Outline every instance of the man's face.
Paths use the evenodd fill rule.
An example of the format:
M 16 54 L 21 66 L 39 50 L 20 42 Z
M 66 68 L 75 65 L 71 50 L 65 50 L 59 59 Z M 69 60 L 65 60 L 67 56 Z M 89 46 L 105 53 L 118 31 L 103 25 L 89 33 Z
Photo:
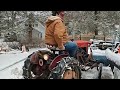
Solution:
M 63 18 L 65 14 L 64 11 L 62 11 L 58 14 Z

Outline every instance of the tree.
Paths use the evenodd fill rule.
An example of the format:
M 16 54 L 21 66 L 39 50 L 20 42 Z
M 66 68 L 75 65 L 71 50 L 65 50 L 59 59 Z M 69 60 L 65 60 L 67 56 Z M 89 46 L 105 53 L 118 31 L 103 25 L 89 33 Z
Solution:
M 99 11 L 95 11 L 94 13 L 95 17 L 95 22 L 97 22 L 98 18 Z M 94 31 L 96 36 L 97 34 L 98 36 L 98 31 L 97 27 L 98 29 L 97 24 L 95 24 L 95 31 Z
M 32 43 L 32 37 L 33 25 L 35 18 L 34 20 L 34 16 L 33 13 L 30 13 L 28 17 L 28 35 L 29 39 L 28 42 L 31 43 Z
M 113 26 L 117 25 L 115 24 L 120 25 L 120 11 L 66 11 L 65 18 L 65 20 L 64 21 L 67 26 L 70 36 L 75 29 L 75 34 L 76 32 L 79 36 L 80 32 L 82 34 L 86 34 L 91 33 L 97 35 L 102 35 L 104 36 L 104 40 L 108 35 L 113 35 L 114 30 L 115 32 L 115 27 Z M 35 18 L 36 19 L 42 23 L 44 25 L 49 15 L 50 17 L 51 15 L 51 11 L 0 11 L 0 34 L 3 33 L 8 33 L 15 32 L 17 34 L 21 34 L 21 36 L 25 34 L 26 33 L 20 33 L 23 32 L 29 33 L 29 41 L 33 40 L 32 39 L 32 30 L 31 26 L 30 26 L 28 31 L 21 26 L 21 24 L 24 24 L 26 20 L 31 20 Z M 32 21 L 28 23 L 30 24 L 29 25 L 33 23 Z M 33 13 L 32 14 L 32 15 L 29 14 Z M 31 32 L 28 32 L 29 31 Z

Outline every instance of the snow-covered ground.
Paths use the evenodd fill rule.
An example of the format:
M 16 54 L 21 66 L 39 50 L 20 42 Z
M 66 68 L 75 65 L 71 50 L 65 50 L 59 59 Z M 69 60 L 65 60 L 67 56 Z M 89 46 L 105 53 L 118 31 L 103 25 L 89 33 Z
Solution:
M 101 79 L 114 79 L 114 76 L 112 71 L 110 67 L 108 66 L 103 66 L 102 69 Z
M 117 68 L 115 66 L 113 71 L 114 73 L 114 79 L 120 79 L 120 70 Z
M 96 67 L 92 69 L 90 69 L 87 71 L 81 71 L 82 75 L 81 78 L 84 79 L 97 79 L 98 77 L 98 73 L 100 72 L 98 72 Z
M 20 79 L 24 78 L 22 76 L 22 67 L 24 63 L 24 59 L 28 57 L 27 56 L 34 52 L 35 51 L 42 49 L 48 49 L 46 48 L 33 48 L 35 49 L 30 49 L 30 51 L 25 53 L 21 53 L 21 51 L 14 50 L 12 51 L 1 54 L 0 55 L 0 79 Z M 98 75 L 98 71 L 97 71 L 96 67 L 87 71 L 82 71 L 82 79 L 96 79 Z M 102 74 L 103 78 L 107 76 L 105 75 L 107 75 L 111 77 L 107 77 L 112 79 L 114 78 L 111 72 L 109 67 L 103 67 L 103 72 L 102 70 L 103 76 Z M 105 50 L 94 50 L 94 52 L 92 53 L 99 55 L 103 55 L 105 54 Z M 20 61 L 22 62 L 19 62 Z
M 16 64 L 2 71 L 0 71 L 0 79 L 22 79 L 23 78 L 22 75 L 22 67 L 24 63 L 24 61 L 21 62 Z
M 21 53 L 21 51 L 15 50 L 9 52 L 5 52 L 2 54 L 0 54 L 0 79 L 17 79 L 22 78 L 22 67 L 24 63 L 25 58 L 28 58 L 26 57 L 35 51 L 40 50 L 41 48 L 33 48 L 32 50 L 31 48 L 29 52 L 27 52 Z M 42 49 L 46 49 L 47 48 L 43 48 Z M 19 62 L 20 61 L 22 62 Z
M 21 51 L 17 51 L 16 50 L 6 53 L 0 55 L 0 71 L 4 68 L 15 63 L 15 62 L 19 62 L 18 61 L 23 59 L 27 57 L 30 53 L 26 52 L 25 53 L 21 53 Z

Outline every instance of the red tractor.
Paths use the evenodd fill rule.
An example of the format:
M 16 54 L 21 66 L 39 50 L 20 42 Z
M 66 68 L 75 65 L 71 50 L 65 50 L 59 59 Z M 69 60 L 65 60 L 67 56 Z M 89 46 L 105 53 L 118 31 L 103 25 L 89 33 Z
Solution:
M 76 40 L 75 42 L 77 43 L 78 47 L 83 48 L 81 49 L 85 50 L 86 53 L 88 53 L 88 48 L 91 44 L 91 42 L 82 40 Z
M 91 60 L 90 61 L 91 57 L 91 54 L 88 54 L 88 47 L 90 43 L 87 41 L 83 41 L 79 40 L 74 42 L 78 43 L 77 44 L 79 48 L 80 47 L 78 51 L 77 52 L 77 57 L 75 58 L 69 56 L 68 52 L 67 52 L 64 50 L 56 50 L 55 48 L 53 49 L 54 46 L 49 46 L 49 50 L 39 50 L 35 52 L 34 52 L 30 55 L 29 55 L 27 59 L 24 63 L 23 70 L 23 77 L 26 79 L 81 79 L 81 67 L 82 69 L 81 65 L 86 65 L 90 64 Z

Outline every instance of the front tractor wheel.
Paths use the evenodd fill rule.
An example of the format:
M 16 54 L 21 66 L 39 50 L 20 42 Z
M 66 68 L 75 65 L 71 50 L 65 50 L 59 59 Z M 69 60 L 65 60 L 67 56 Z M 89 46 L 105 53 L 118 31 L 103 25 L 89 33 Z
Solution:
M 76 66 L 74 67 L 71 68 L 73 69 L 69 69 L 65 70 L 65 73 L 64 71 L 63 75 L 62 79 L 81 79 L 81 72 L 80 67 Z

